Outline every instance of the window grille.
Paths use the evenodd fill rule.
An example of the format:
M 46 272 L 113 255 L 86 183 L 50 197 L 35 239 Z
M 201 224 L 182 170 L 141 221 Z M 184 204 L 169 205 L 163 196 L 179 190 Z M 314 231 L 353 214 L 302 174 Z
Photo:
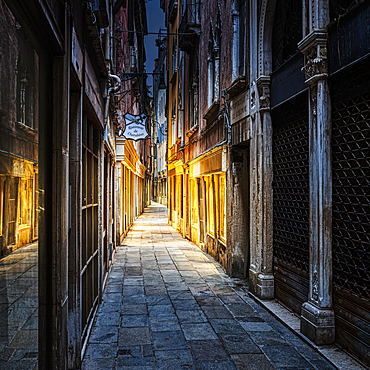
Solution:
M 342 16 L 349 12 L 352 8 L 360 2 L 360 0 L 331 0 L 329 4 L 330 16 L 330 21 L 332 22 L 337 20 Z
M 275 70 L 298 51 L 298 43 L 302 38 L 302 2 L 295 0 L 284 1 L 282 0 L 277 0 L 276 4 L 272 38 L 272 58 L 273 70 Z

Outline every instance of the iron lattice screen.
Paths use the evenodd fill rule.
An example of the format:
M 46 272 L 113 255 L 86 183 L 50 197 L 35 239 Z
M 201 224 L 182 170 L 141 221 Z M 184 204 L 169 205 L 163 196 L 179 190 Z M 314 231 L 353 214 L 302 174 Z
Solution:
M 370 71 L 368 61 L 355 69 L 335 79 L 332 84 L 333 127 L 333 262 L 334 284 L 339 288 L 344 289 L 370 302 L 370 239 Z
M 303 94 L 273 111 L 273 172 L 274 176 L 273 183 L 273 216 L 274 258 L 308 273 L 309 263 L 309 136 L 308 113 L 308 101 L 307 94 Z
M 330 12 L 330 18 L 331 22 L 338 20 L 341 16 L 345 15 L 348 11 L 360 2 L 362 0 L 331 0 L 329 4 Z

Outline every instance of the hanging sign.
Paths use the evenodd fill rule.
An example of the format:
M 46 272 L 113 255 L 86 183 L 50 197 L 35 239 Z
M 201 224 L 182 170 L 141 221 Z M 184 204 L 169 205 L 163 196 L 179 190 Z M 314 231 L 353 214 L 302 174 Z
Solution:
M 128 113 L 127 113 L 123 116 L 125 120 L 125 129 L 123 133 L 123 136 L 127 139 L 136 141 L 146 139 L 149 135 L 146 128 L 146 121 L 147 117 L 145 114 L 137 115 L 135 116 Z

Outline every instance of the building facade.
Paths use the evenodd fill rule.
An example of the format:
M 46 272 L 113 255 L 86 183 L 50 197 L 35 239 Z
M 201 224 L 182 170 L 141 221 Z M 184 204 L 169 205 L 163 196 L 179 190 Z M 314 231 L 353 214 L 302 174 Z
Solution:
M 0 247 L 1 257 L 31 244 L 37 248 L 38 259 L 36 263 L 36 289 L 26 291 L 24 297 L 35 298 L 38 307 L 19 306 L 19 315 L 27 312 L 38 321 L 37 329 L 24 333 L 35 351 L 39 369 L 79 369 L 94 318 L 100 303 L 106 280 L 114 259 L 114 252 L 124 229 L 117 214 L 123 197 L 132 198 L 130 205 L 123 208 L 128 215 L 126 225 L 151 201 L 148 192 L 150 175 L 147 158 L 150 148 L 150 143 L 128 143 L 125 148 L 129 170 L 119 169 L 125 189 L 122 193 L 116 175 L 119 146 L 116 134 L 121 126 L 119 100 L 125 87 L 122 73 L 126 71 L 118 62 L 118 52 L 122 51 L 135 69 L 135 56 L 142 67 L 144 60 L 143 40 L 136 40 L 132 35 L 122 40 L 120 51 L 113 38 L 120 26 L 118 22 L 125 17 L 132 30 L 139 27 L 138 22 L 146 21 L 145 3 L 141 1 L 142 11 L 139 15 L 133 2 L 111 1 L 0 0 L 0 78 Z M 19 290 L 12 302 L 10 295 L 12 279 L 10 274 L 0 292 L 2 303 L 7 304 L 14 315 L 12 303 L 24 293 Z M 1 350 L 14 347 L 12 342 L 18 332 L 15 321 L 7 323 L 7 318 L 2 317 L 3 327 L 8 323 L 7 342 L 1 342 Z M 146 84 L 142 75 L 135 82 L 142 98 L 136 101 L 144 111 L 147 104 Z M 27 318 L 19 317 L 19 322 L 23 324 Z M 137 55 L 130 54 L 136 48 Z
M 0 195 L 1 199 L 0 242 L 1 256 L 7 255 L 18 248 L 38 239 L 37 190 L 38 186 L 39 118 L 39 70 L 40 66 L 36 46 L 28 40 L 27 34 L 20 24 L 14 25 L 15 19 L 7 20 L 13 15 L 2 1 L 1 30 L 1 34 L 9 36 L 1 41 L 2 58 L 0 74 L 3 82 L 10 76 L 9 84 L 2 83 L 0 89 L 0 113 L 1 117 L 0 136 Z
M 337 343 L 369 367 L 369 297 L 368 210 L 370 185 L 368 96 L 369 39 L 365 30 L 370 24 L 368 3 L 361 1 L 328 1 L 232 0 L 224 2 L 171 1 L 163 4 L 170 34 L 168 56 L 169 85 L 168 132 L 169 219 L 173 226 L 221 262 L 229 274 L 247 276 L 251 293 L 262 299 L 276 299 L 301 317 L 301 332 L 316 344 Z

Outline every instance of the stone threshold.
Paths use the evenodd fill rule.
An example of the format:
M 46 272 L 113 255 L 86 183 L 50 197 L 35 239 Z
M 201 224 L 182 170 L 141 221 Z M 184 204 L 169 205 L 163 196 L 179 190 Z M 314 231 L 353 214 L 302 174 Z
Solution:
M 339 370 L 368 370 L 339 347 L 334 344 L 332 345 L 327 345 L 317 346 L 300 332 L 300 319 L 297 315 L 290 311 L 280 303 L 275 300 L 261 300 L 250 292 L 248 292 L 249 296 L 255 300 L 260 305 L 264 308 L 285 326 L 297 335 L 301 339 L 315 350 Z

